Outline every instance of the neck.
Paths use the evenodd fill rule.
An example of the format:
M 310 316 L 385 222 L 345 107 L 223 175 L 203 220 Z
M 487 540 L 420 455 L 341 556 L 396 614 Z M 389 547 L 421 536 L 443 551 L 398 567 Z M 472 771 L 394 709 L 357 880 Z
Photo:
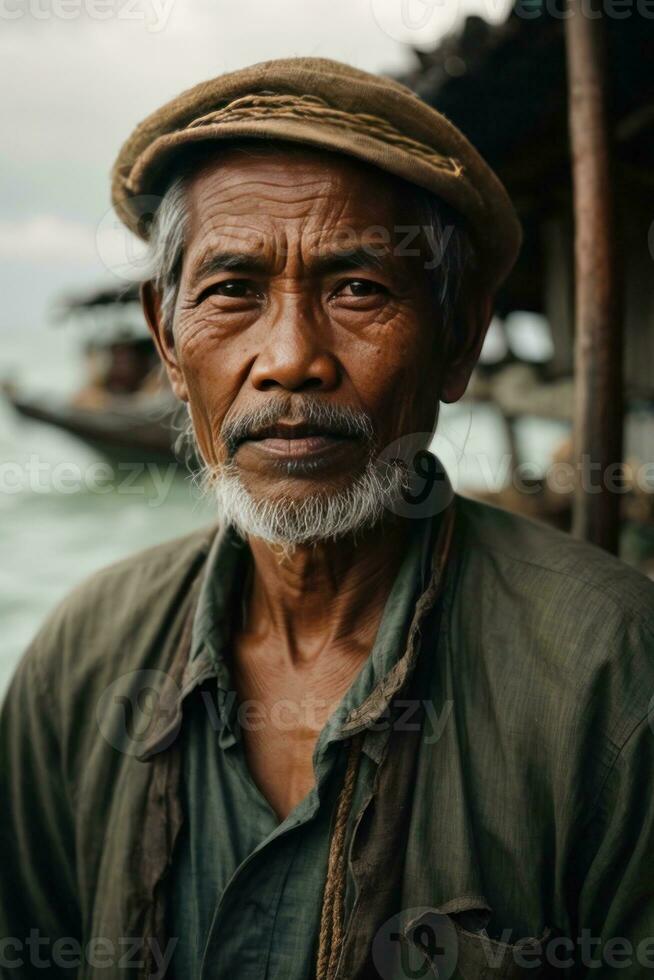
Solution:
M 253 538 L 249 541 L 254 563 L 252 585 L 248 608 L 247 633 L 273 642 L 287 660 L 298 665 L 317 661 L 322 652 L 357 647 L 367 657 L 374 639 L 384 606 L 400 564 L 408 531 L 403 520 L 394 520 L 359 535 L 308 546 L 299 546 L 289 555 L 282 555 L 266 542 Z

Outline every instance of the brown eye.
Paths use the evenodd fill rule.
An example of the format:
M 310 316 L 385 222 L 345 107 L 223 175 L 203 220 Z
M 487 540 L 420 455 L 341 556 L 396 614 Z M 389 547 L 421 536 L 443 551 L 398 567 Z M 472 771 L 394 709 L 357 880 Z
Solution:
M 222 295 L 240 298 L 244 297 L 253 292 L 251 283 L 245 280 L 232 280 L 217 284 L 216 291 Z
M 215 295 L 230 298 L 238 299 L 249 298 L 258 298 L 260 292 L 252 281 L 245 279 L 231 279 L 212 284 L 203 291 L 198 298 L 198 302 L 203 302 L 208 296 Z
M 371 280 L 365 279 L 360 280 L 356 279 L 345 281 L 336 291 L 336 293 L 347 297 L 363 298 L 384 293 L 388 291 L 380 284 Z

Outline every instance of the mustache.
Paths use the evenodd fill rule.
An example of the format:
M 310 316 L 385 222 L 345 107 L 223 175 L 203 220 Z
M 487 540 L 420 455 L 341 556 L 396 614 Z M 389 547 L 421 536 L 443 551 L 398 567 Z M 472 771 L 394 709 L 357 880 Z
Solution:
M 357 439 L 371 447 L 374 445 L 375 431 L 372 420 L 366 412 L 346 406 L 341 406 L 326 402 L 319 398 L 293 395 L 273 398 L 256 409 L 240 414 L 237 418 L 225 420 L 219 432 L 227 451 L 228 457 L 232 457 L 242 442 L 252 438 L 256 438 L 261 431 L 282 421 L 301 423 L 316 427 L 326 434 Z

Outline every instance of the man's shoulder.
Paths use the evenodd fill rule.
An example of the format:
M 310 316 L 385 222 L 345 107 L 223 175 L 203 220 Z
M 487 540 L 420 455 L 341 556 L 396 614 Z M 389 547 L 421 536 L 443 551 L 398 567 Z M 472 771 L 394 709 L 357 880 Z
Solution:
M 61 610 L 74 615 L 97 614 L 99 603 L 112 607 L 114 616 L 129 608 L 137 612 L 150 607 L 154 596 L 159 596 L 162 602 L 178 589 L 179 585 L 185 582 L 190 572 L 204 561 L 216 532 L 216 527 L 209 527 L 162 543 L 134 553 L 96 571 L 71 591 L 60 606 Z
M 564 607 L 572 609 L 575 604 L 600 603 L 608 615 L 612 612 L 621 619 L 633 617 L 654 634 L 654 583 L 643 574 L 602 549 L 573 537 L 548 525 L 472 499 L 460 497 L 458 503 L 465 534 L 470 548 L 470 556 L 483 564 L 493 565 L 497 571 L 509 576 L 523 599 L 539 602 L 561 599 Z
M 469 654 L 463 655 L 463 671 L 480 670 L 500 688 L 506 688 L 520 703 L 548 705 L 547 712 L 573 731 L 581 718 L 603 718 L 602 727 L 614 744 L 623 744 L 635 726 L 648 717 L 650 693 L 654 690 L 654 585 L 647 577 L 604 551 L 535 521 L 461 497 L 459 511 L 463 554 L 454 614 L 458 638 Z
M 135 553 L 97 571 L 76 586 L 52 611 L 40 629 L 23 659 L 24 663 L 47 684 L 66 677 L 89 678 L 103 665 L 110 670 L 130 668 L 132 662 L 138 667 L 139 650 L 173 614 L 188 593 L 192 583 L 201 570 L 217 530 L 212 526 Z

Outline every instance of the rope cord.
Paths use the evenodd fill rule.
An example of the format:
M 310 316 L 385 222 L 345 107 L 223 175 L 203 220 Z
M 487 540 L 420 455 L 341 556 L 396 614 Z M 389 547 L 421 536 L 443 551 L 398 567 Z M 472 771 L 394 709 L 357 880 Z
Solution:
M 339 795 L 333 832 L 331 837 L 326 881 L 324 893 L 319 935 L 319 943 L 316 972 L 316 980 L 333 980 L 343 944 L 343 912 L 346 880 L 345 867 L 345 844 L 348 818 L 350 813 L 363 742 L 364 732 L 352 737 L 348 751 L 347 766 L 343 784 Z

